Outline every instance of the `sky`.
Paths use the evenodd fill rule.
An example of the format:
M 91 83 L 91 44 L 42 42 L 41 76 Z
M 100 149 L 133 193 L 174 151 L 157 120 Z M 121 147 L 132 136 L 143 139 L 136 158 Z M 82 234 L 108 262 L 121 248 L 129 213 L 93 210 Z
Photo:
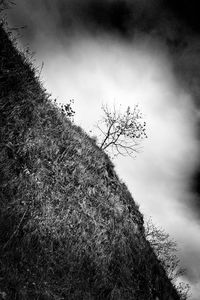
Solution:
M 95 125 L 102 116 L 101 104 L 114 105 L 123 109 L 138 104 L 147 125 L 147 139 L 142 142 L 140 151 L 135 158 L 118 156 L 114 161 L 118 175 L 125 182 L 146 218 L 152 217 L 154 223 L 170 234 L 177 241 L 182 266 L 187 269 L 183 281 L 191 283 L 192 300 L 200 300 L 200 294 L 200 147 L 200 25 L 197 5 L 195 0 L 74 0 L 18 0 L 16 5 L 6 12 L 9 26 L 18 35 L 19 45 L 22 49 L 28 46 L 34 51 L 35 64 L 45 87 L 60 102 L 65 103 L 74 98 L 75 123 L 82 126 L 89 134 L 100 137 Z M 19 30 L 15 28 L 26 27 Z

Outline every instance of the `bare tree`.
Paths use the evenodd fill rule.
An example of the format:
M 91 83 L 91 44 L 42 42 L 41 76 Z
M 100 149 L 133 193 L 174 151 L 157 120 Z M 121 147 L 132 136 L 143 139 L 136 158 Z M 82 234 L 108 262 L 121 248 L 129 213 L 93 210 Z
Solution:
M 170 237 L 164 230 L 155 226 L 150 218 L 145 225 L 145 237 L 149 242 L 161 264 L 165 270 L 168 277 L 176 288 L 182 300 L 188 299 L 189 288 L 190 289 L 188 284 L 179 281 L 180 276 L 184 275 L 186 269 L 180 268 L 180 261 L 177 255 L 177 243 L 172 239 Z
M 129 155 L 131 156 L 134 152 L 138 152 L 138 146 L 140 140 L 147 137 L 146 132 L 146 123 L 142 121 L 142 115 L 137 105 L 134 106 L 133 110 L 128 106 L 125 112 L 117 111 L 115 106 L 111 112 L 107 105 L 102 107 L 104 114 L 103 119 L 98 123 L 97 127 L 100 131 L 103 136 L 102 142 L 100 144 L 100 148 L 104 150 L 111 149 L 115 155 L 119 154 L 124 155 Z

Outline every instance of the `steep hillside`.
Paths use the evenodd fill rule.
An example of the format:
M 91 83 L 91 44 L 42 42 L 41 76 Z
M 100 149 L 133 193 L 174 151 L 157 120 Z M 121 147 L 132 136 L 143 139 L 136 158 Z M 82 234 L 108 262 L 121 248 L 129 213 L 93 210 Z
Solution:
M 0 299 L 7 299 L 119 299 L 127 300 L 180 299 L 144 237 L 143 218 L 126 186 L 120 181 L 108 156 L 97 147 L 92 139 L 87 136 L 82 129 L 72 124 L 63 112 L 50 99 L 40 84 L 30 63 L 15 48 L 2 27 L 0 27 Z

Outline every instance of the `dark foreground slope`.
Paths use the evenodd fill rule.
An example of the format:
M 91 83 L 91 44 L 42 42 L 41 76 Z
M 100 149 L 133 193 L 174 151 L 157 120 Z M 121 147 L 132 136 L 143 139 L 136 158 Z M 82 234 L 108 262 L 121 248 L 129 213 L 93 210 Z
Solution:
M 119 180 L 109 159 L 80 128 L 73 125 L 57 106 L 51 102 L 40 85 L 31 66 L 12 44 L 0 26 L 0 298 L 5 299 L 108 299 L 140 300 L 163 299 L 179 299 L 177 294 L 144 237 L 143 219 L 125 185 Z

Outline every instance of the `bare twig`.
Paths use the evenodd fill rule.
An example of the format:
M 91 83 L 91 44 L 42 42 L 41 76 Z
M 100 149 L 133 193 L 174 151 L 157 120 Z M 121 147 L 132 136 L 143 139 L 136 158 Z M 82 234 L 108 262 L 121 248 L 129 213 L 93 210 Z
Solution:
M 114 106 L 113 111 L 110 111 L 107 106 L 103 106 L 102 109 L 105 115 L 101 123 L 101 127 L 98 123 L 97 127 L 101 133 L 104 137 L 99 147 L 104 150 L 111 149 L 115 153 L 113 154 L 127 155 L 131 156 L 133 152 L 134 153 L 138 152 L 138 147 L 139 143 L 138 141 L 146 137 L 146 131 L 145 133 L 146 126 L 146 122 L 143 123 L 139 120 L 141 119 L 141 115 L 137 106 L 137 104 L 132 111 L 129 106 L 124 113 L 118 112 Z
M 28 208 L 27 208 L 24 213 L 18 225 L 15 230 L 12 234 L 9 239 L 5 244 L 3 247 L 3 251 L 5 249 L 10 242 L 14 237 L 19 229 L 21 225 L 28 210 Z

